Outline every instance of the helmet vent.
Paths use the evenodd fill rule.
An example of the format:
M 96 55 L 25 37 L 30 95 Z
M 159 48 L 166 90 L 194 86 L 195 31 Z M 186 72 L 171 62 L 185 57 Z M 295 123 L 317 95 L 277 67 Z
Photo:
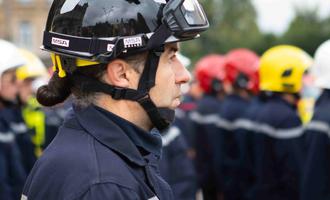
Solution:
M 291 76 L 293 69 L 291 68 L 286 70 L 282 73 L 282 77 L 287 77 Z

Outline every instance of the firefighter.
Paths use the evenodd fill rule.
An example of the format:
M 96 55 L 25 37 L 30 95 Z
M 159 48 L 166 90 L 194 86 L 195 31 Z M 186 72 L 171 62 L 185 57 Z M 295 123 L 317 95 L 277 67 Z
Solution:
M 314 63 L 310 70 L 313 77 L 315 86 L 320 88 L 322 91 L 316 102 L 314 110 L 314 114 L 311 121 L 307 126 L 304 132 L 306 139 L 307 157 L 302 181 L 301 196 L 301 200 L 308 200 L 315 199 L 322 200 L 329 199 L 330 193 L 330 164 L 329 159 L 330 153 L 330 142 L 329 137 L 330 129 L 329 125 L 330 121 L 330 116 L 328 111 L 330 108 L 330 83 L 329 79 L 330 75 L 330 61 L 329 57 L 330 47 L 330 40 L 327 40 L 317 48 L 314 58 Z
M 71 94 L 75 97 L 73 109 L 67 116 L 54 139 L 41 156 L 29 176 L 23 190 L 22 199 L 44 200 L 73 199 L 114 199 L 118 200 L 135 199 L 165 200 L 174 198 L 169 186 L 159 175 L 158 162 L 160 158 L 162 144 L 160 132 L 150 132 L 154 127 L 161 132 L 167 129 L 174 118 L 174 110 L 180 103 L 180 86 L 190 80 L 189 73 L 175 55 L 179 49 L 178 42 L 195 38 L 209 26 L 206 16 L 200 4 L 196 1 L 162 1 L 144 0 L 140 1 L 102 0 L 88 0 L 84 1 L 68 0 L 53 1 L 49 14 L 43 40 L 43 49 L 50 51 L 56 70 L 48 84 L 38 89 L 37 98 L 42 105 L 49 106 L 64 102 Z
M 217 118 L 219 108 L 220 110 L 221 99 L 224 95 L 222 84 L 224 73 L 223 65 L 224 63 L 224 58 L 222 55 L 212 54 L 202 58 L 196 63 L 195 70 L 195 77 L 199 86 L 203 91 L 203 95 L 197 103 L 196 110 L 190 113 L 190 117 L 192 120 L 195 133 L 195 143 L 196 157 L 195 159 L 196 169 L 198 176 L 198 180 L 205 200 L 213 199 L 217 199 L 217 191 L 221 191 L 221 185 L 216 185 L 213 166 L 214 158 L 214 151 L 211 138 L 218 132 L 212 119 Z
M 302 87 L 302 81 L 304 74 L 312 62 L 312 58 L 300 48 L 289 45 L 281 45 L 268 49 L 262 56 L 260 60 L 259 77 L 260 75 L 260 89 L 266 97 L 265 101 L 259 110 L 254 125 L 256 134 L 254 136 L 253 143 L 255 147 L 255 156 L 254 154 L 256 179 L 250 192 L 250 199 L 271 199 L 288 199 L 292 200 L 299 199 L 299 186 L 304 158 L 304 143 L 302 124 L 297 112 L 297 103 L 300 98 L 299 93 Z
M 240 167 L 239 158 L 240 158 L 239 137 L 234 134 L 234 123 L 245 111 L 250 105 L 250 101 L 254 94 L 258 88 L 258 78 L 257 74 L 258 70 L 257 65 L 259 58 L 254 52 L 248 49 L 244 49 L 235 49 L 227 53 L 226 56 L 224 68 L 225 69 L 224 86 L 227 95 L 222 102 L 221 109 L 219 115 L 220 117 L 216 124 L 218 131 L 213 140 L 214 141 L 215 157 L 215 168 L 217 180 L 217 184 L 223 185 L 224 194 L 224 198 L 230 200 L 241 199 L 241 191 L 239 190 L 241 182 L 241 178 L 238 172 Z
M 25 166 L 23 162 L 20 150 L 17 144 L 17 132 L 14 132 L 15 124 L 12 120 L 16 116 L 13 111 L 13 108 L 16 108 L 16 99 L 18 90 L 15 72 L 17 68 L 25 63 L 24 59 L 20 55 L 17 47 L 6 41 L 0 39 L 0 50 L 1 54 L 0 65 L 0 199 L 13 200 L 19 199 L 20 194 L 22 190 L 26 176 Z M 23 123 L 23 129 L 26 127 Z
M 19 91 L 18 98 L 21 106 L 21 110 L 24 121 L 29 131 L 28 135 L 31 139 L 33 144 L 34 156 L 35 158 L 41 155 L 42 151 L 42 146 L 45 142 L 45 114 L 42 109 L 42 107 L 38 103 L 35 97 L 36 90 L 34 86 L 36 80 L 48 79 L 48 74 L 45 66 L 37 56 L 30 52 L 24 49 L 19 49 L 20 52 L 23 58 L 25 58 L 26 63 L 20 67 L 16 70 L 16 74 L 18 82 Z M 34 164 L 33 162 L 31 168 Z

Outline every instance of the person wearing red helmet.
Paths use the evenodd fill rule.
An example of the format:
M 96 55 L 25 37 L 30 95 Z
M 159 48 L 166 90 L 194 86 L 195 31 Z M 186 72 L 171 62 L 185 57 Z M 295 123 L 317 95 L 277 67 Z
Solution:
M 195 77 L 198 85 L 203 91 L 203 95 L 197 103 L 196 111 L 190 113 L 190 118 L 192 119 L 194 128 L 196 156 L 196 169 L 198 173 L 198 178 L 200 186 L 202 189 L 204 199 L 217 199 L 217 191 L 220 191 L 221 186 L 215 183 L 214 175 L 215 173 L 213 167 L 213 146 L 211 138 L 217 133 L 217 129 L 210 119 L 217 117 L 220 106 L 221 97 L 224 95 L 223 92 L 222 81 L 224 77 L 224 68 L 223 68 L 225 59 L 223 55 L 211 54 L 200 59 L 195 66 Z
M 199 85 L 202 89 L 205 94 L 213 95 L 218 96 L 221 91 L 222 91 L 222 87 L 221 83 L 225 76 L 225 72 L 223 67 L 225 59 L 222 55 L 212 54 L 207 56 L 206 56 L 201 59 L 196 63 L 195 70 L 195 76 L 197 80 Z
M 218 129 L 218 132 L 212 140 L 214 141 L 215 157 L 216 180 L 218 185 L 223 185 L 223 190 L 224 198 L 232 200 L 237 199 L 241 199 L 241 195 L 239 191 L 240 175 L 238 172 L 240 165 L 239 166 L 240 151 L 238 138 L 234 135 L 234 126 L 235 120 L 239 118 L 250 105 L 250 99 L 258 90 L 258 65 L 259 57 L 252 51 L 248 49 L 234 49 L 226 54 L 224 67 L 225 75 L 223 82 L 224 88 L 227 94 L 222 103 L 219 115 L 221 117 L 215 123 Z

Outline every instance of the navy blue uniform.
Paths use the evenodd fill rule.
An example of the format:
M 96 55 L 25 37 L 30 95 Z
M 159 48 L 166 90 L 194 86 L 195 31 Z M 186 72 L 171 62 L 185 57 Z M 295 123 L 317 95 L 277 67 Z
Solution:
M 185 129 L 181 126 L 176 124 L 180 123 L 178 118 L 176 122 L 170 127 L 168 131 L 162 135 L 163 147 L 162 156 L 160 164 L 160 171 L 163 178 L 168 182 L 172 189 L 174 194 L 175 199 L 182 200 L 193 200 L 196 198 L 197 186 L 197 180 L 195 171 L 194 166 L 192 160 L 188 156 L 188 147 L 185 138 L 182 133 Z
M 238 185 L 236 186 L 237 192 L 241 199 L 248 199 L 248 192 L 253 184 L 255 183 L 256 178 L 254 157 L 253 157 L 255 150 L 255 146 L 253 143 L 254 134 L 256 134 L 254 130 L 256 129 L 255 121 L 258 113 L 262 105 L 262 100 L 260 97 L 256 97 L 251 100 L 250 105 L 245 112 L 240 118 L 235 121 L 234 126 L 234 132 L 237 142 L 239 150 L 239 155 L 238 170 L 236 175 L 239 179 Z
M 36 155 L 34 151 L 34 145 L 31 138 L 33 133 L 32 134 L 33 131 L 28 129 L 26 125 L 22 116 L 21 108 L 18 106 L 13 106 L 15 105 L 4 108 L 3 112 L 6 123 L 8 124 L 11 130 L 15 135 L 15 139 L 20 151 L 24 167 L 27 174 L 29 173 L 37 159 Z
M 23 188 L 24 182 L 26 177 L 26 173 L 23 165 L 20 152 L 15 140 L 15 134 L 11 130 L 8 123 L 5 119 L 6 117 L 5 112 L 3 112 L 5 108 L 0 109 L 0 200 L 15 200 L 19 199 L 21 193 Z
M 214 138 L 212 139 L 215 151 L 215 169 L 217 180 L 217 184 L 223 185 L 224 195 L 225 199 L 241 199 L 240 195 L 237 191 L 239 182 L 241 178 L 238 173 L 239 165 L 239 145 L 234 133 L 234 123 L 236 119 L 243 115 L 245 110 L 249 107 L 249 101 L 243 98 L 238 95 L 232 94 L 234 95 L 228 95 L 222 102 L 219 121 L 216 124 L 218 128 L 218 134 L 214 135 Z
M 299 185 L 303 163 L 304 153 L 304 141 L 302 135 L 303 131 L 300 119 L 296 112 L 296 108 L 285 101 L 279 96 L 275 95 L 268 98 L 261 108 L 257 116 L 255 125 L 256 129 L 256 133 L 254 137 L 255 153 L 254 157 L 255 161 L 256 181 L 253 188 L 250 192 L 250 198 L 256 200 L 262 200 L 266 199 L 271 200 L 295 200 L 299 199 Z
M 192 120 L 195 131 L 195 138 L 196 160 L 195 158 L 196 169 L 198 177 L 198 181 L 203 191 L 204 199 L 206 200 L 211 199 L 215 199 L 218 191 L 219 194 L 221 190 L 221 185 L 216 185 L 215 179 L 214 164 L 214 151 L 211 138 L 213 138 L 213 135 L 217 134 L 217 128 L 214 122 L 220 117 L 218 116 L 221 104 L 219 100 L 212 96 L 205 95 L 198 101 L 196 111 L 190 113 L 190 117 Z
M 162 144 L 160 135 L 146 132 L 127 121 L 113 114 L 98 107 L 92 105 L 85 108 L 74 108 L 74 113 L 64 122 L 55 138 L 37 162 L 28 178 L 23 191 L 23 198 L 34 200 L 67 200 L 71 199 L 92 200 L 101 200 L 108 199 L 125 200 L 129 199 L 144 200 L 166 200 L 173 199 L 172 191 L 169 186 L 159 175 L 158 164 Z
M 47 107 L 43 108 L 43 110 L 45 114 L 45 142 L 43 146 L 43 148 L 45 148 L 49 145 L 56 135 L 58 131 L 58 129 L 61 125 L 63 122 L 68 111 L 71 107 L 71 100 L 66 100 L 64 104 L 59 105 L 55 107 Z
M 301 200 L 326 200 L 330 199 L 330 141 L 329 137 L 330 131 L 330 90 L 324 90 L 322 94 L 317 101 L 316 104 L 313 117 L 311 121 L 307 126 L 305 133 L 306 140 L 308 149 L 308 153 L 306 161 L 304 173 L 302 181 Z

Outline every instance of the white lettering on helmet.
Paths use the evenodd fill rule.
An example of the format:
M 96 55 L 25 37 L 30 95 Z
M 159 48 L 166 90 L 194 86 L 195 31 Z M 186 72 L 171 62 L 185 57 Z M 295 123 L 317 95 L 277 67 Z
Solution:
M 67 40 L 54 37 L 52 37 L 52 42 L 50 42 L 54 45 L 66 47 L 69 47 L 69 42 L 71 41 Z
M 125 38 L 124 40 L 124 44 L 125 48 L 135 47 L 139 47 L 142 46 L 142 38 L 140 37 L 132 37 L 128 38 Z
M 116 45 L 112 44 L 108 44 L 107 47 L 107 51 L 112 52 L 113 51 L 113 47 Z

